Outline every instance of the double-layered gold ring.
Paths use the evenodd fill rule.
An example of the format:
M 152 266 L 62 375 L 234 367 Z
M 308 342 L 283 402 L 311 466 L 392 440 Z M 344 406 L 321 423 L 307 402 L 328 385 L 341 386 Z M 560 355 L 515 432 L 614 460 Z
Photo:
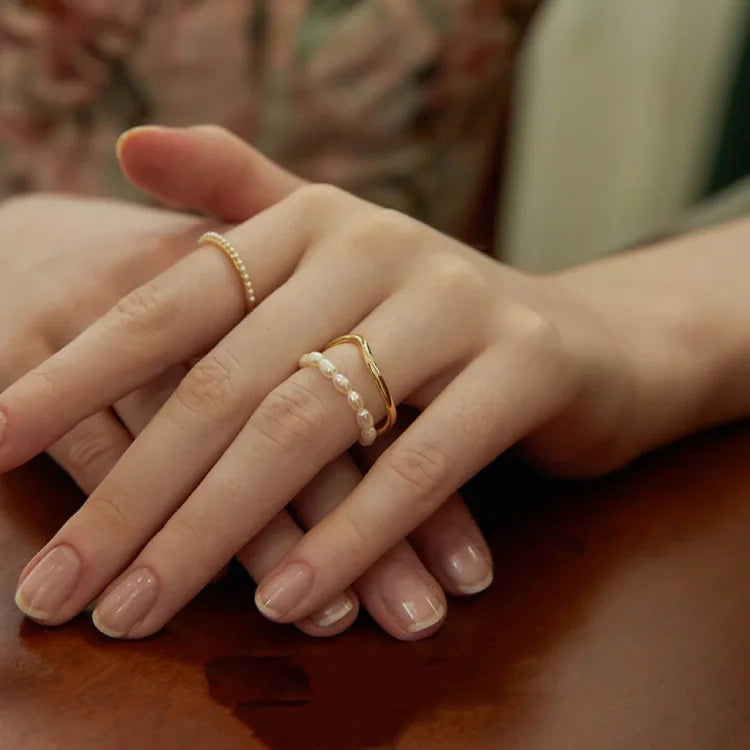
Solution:
M 253 286 L 248 272 L 244 262 L 235 248 L 224 236 L 214 231 L 210 231 L 203 234 L 198 241 L 198 245 L 211 245 L 219 249 L 228 257 L 238 274 L 242 283 L 246 301 L 247 310 L 248 314 L 255 307 L 256 301 Z
M 336 338 L 327 344 L 327 349 L 343 343 L 352 343 L 358 346 L 364 361 L 375 383 L 383 402 L 386 413 L 384 420 L 376 428 L 376 437 L 380 436 L 392 428 L 397 418 L 397 410 L 391 393 L 376 363 L 370 346 L 365 338 L 357 334 L 348 334 Z
M 375 439 L 393 427 L 397 418 L 397 410 L 391 393 L 379 369 L 367 340 L 358 334 L 348 334 L 336 338 L 327 345 L 326 350 L 343 343 L 351 343 L 358 346 L 365 364 L 374 380 L 384 405 L 386 416 L 378 426 L 374 425 L 372 414 L 365 406 L 362 396 L 355 390 L 347 377 L 338 371 L 335 365 L 320 352 L 311 352 L 303 355 L 298 362 L 301 367 L 316 367 L 322 375 L 331 381 L 336 390 L 346 396 L 348 404 L 356 414 L 357 423 L 360 429 L 360 444 L 367 446 L 371 445 Z

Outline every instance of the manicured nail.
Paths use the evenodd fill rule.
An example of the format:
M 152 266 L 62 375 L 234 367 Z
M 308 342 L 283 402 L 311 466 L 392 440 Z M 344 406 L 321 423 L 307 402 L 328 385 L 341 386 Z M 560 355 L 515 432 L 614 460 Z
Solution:
M 406 631 L 416 633 L 431 627 L 443 619 L 445 615 L 445 608 L 440 597 L 421 576 L 402 563 L 393 563 L 384 573 L 381 585 L 381 595 L 386 607 Z
M 7 419 L 4 413 L 0 411 L 0 442 L 2 441 L 7 425 Z
M 97 629 L 105 635 L 115 638 L 126 637 L 134 628 L 148 614 L 158 596 L 158 580 L 148 569 L 136 569 L 127 575 L 96 607 L 92 616 L 92 620 Z
M 256 607 L 267 617 L 273 620 L 279 620 L 299 604 L 312 587 L 314 578 L 313 572 L 310 566 L 304 563 L 293 563 L 284 567 L 272 577 L 264 582 L 257 590 L 255 596 Z
M 80 560 L 73 548 L 67 545 L 61 545 L 49 551 L 28 574 L 16 591 L 15 602 L 19 609 L 31 618 L 44 621 L 53 618 L 74 590 L 78 582 L 81 566 Z
M 491 563 L 478 547 L 467 539 L 463 534 L 457 534 L 442 542 L 438 550 L 439 560 L 447 577 L 452 581 L 459 592 L 468 595 L 477 593 L 484 590 L 492 583 L 493 575 Z
M 309 616 L 307 619 L 320 628 L 326 628 L 338 622 L 348 615 L 354 608 L 354 603 L 351 597 L 347 594 L 342 594 L 335 599 L 327 606 Z

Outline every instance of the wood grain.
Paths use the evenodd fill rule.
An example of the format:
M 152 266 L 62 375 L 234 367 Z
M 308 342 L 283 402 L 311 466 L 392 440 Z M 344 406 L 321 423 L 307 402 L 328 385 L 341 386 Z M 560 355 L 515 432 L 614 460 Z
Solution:
M 25 620 L 12 604 L 15 581 L 22 566 L 79 502 L 76 491 L 44 460 L 0 478 L 0 746 L 1 750 L 228 748 L 299 750 L 371 748 L 565 750 L 748 750 L 750 739 L 750 427 L 745 425 L 697 438 L 644 461 L 618 476 L 586 484 L 551 484 L 502 464 L 477 479 L 471 490 L 489 534 L 496 559 L 496 580 L 490 591 L 474 599 L 452 602 L 448 622 L 436 637 L 413 645 L 392 641 L 364 619 L 349 633 L 330 641 L 313 640 L 291 628 L 268 624 L 253 610 L 250 583 L 238 574 L 207 590 L 158 635 L 142 642 L 115 642 L 97 634 L 85 615 L 67 626 L 46 629 Z

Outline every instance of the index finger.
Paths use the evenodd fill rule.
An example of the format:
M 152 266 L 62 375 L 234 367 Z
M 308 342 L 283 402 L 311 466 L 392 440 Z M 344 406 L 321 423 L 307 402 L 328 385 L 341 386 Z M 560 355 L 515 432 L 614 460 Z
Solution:
M 169 367 L 203 353 L 241 320 L 246 312 L 244 290 L 230 261 L 217 248 L 205 247 L 184 258 L 146 284 L 129 293 L 107 313 L 74 340 L 0 394 L 0 471 L 7 471 L 44 450 L 83 419 L 112 404 L 163 373 Z M 324 186 L 309 186 L 227 233 L 227 238 L 234 243 L 249 270 L 260 303 L 290 275 L 330 212 L 330 201 L 319 191 L 329 190 Z

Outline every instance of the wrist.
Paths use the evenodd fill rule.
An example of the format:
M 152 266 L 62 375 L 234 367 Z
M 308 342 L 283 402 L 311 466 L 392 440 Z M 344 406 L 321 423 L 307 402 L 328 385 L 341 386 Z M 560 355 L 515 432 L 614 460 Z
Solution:
M 626 253 L 556 275 L 554 280 L 585 295 L 593 309 L 623 342 L 636 385 L 637 401 L 633 417 L 633 440 L 638 452 L 661 445 L 688 433 L 750 415 L 750 257 L 745 248 L 750 244 L 750 221 L 741 221 L 704 232 L 677 238 L 643 250 Z

